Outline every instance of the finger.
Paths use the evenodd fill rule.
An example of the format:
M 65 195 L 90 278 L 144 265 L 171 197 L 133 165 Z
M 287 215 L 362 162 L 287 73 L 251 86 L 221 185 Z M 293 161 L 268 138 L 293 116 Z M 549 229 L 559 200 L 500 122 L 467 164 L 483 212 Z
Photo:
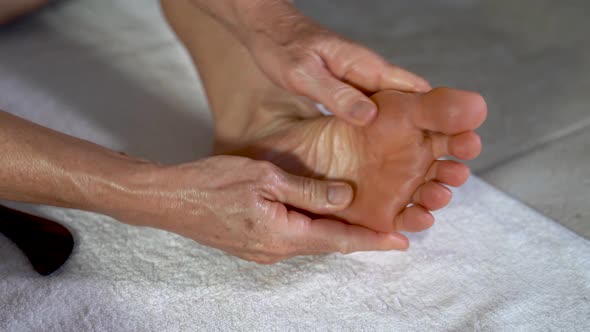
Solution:
M 439 160 L 434 162 L 428 171 L 425 180 L 428 181 L 437 181 L 449 186 L 458 187 L 464 184 L 467 180 L 470 174 L 470 171 L 467 165 L 456 161 L 448 160 Z
M 399 214 L 395 217 L 394 223 L 399 231 L 415 232 L 419 232 L 429 228 L 434 224 L 434 218 L 430 212 L 423 207 L 419 205 L 413 205 L 406 208 Z
M 298 93 L 306 96 L 322 104 L 332 113 L 336 116 L 354 125 L 363 126 L 371 122 L 377 116 L 377 106 L 373 101 L 357 89 L 337 79 L 324 67 L 318 68 L 314 68 L 308 67 L 308 69 L 295 71 L 290 80 L 292 88 Z
M 390 89 L 412 92 L 426 92 L 431 90 L 431 86 L 426 80 L 419 76 L 397 66 L 391 64 L 379 55 L 367 48 L 341 38 L 337 37 L 328 42 L 321 49 L 320 54 L 330 70 L 335 76 L 347 82 L 368 92 L 377 92 L 381 90 Z
M 379 77 L 379 84 L 378 89 L 374 92 L 387 89 L 392 89 L 410 92 L 427 92 L 432 89 L 429 83 L 423 78 L 400 67 L 390 64 L 386 64 L 383 68 Z M 408 88 L 404 86 L 409 85 Z
M 276 200 L 288 205 L 317 214 L 331 214 L 343 210 L 352 202 L 354 195 L 352 187 L 348 184 L 343 182 L 320 180 L 305 177 L 297 176 L 282 171 L 281 179 L 275 187 L 273 191 Z
M 309 220 L 306 227 L 300 228 L 299 232 L 292 234 L 295 240 L 298 244 L 297 254 L 316 254 L 337 252 L 344 253 L 349 253 L 359 251 L 373 251 L 406 250 L 409 246 L 409 240 L 404 236 L 397 233 L 383 233 L 374 231 L 361 226 L 347 224 L 339 221 L 326 219 L 318 219 L 314 220 Z
M 413 196 L 413 202 L 422 206 L 430 211 L 434 211 L 442 208 L 449 204 L 452 197 L 452 193 L 449 189 L 442 185 L 438 183 L 433 181 L 429 181 L 418 187 Z

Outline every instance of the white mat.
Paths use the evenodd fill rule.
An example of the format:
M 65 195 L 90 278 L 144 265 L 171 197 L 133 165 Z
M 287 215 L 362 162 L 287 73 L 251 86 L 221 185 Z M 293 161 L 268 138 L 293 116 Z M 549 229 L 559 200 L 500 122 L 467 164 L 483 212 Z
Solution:
M 50 277 L 37 276 L 14 244 L 0 236 L 0 331 L 83 331 L 236 330 L 452 330 L 530 330 L 581 331 L 590 329 L 590 243 L 474 178 L 456 194 L 454 204 L 437 215 L 438 222 L 433 229 L 412 237 L 412 248 L 406 253 L 363 253 L 294 259 L 274 266 L 262 266 L 238 260 L 175 235 L 151 229 L 129 227 L 102 216 L 77 211 L 21 205 L 11 205 L 63 222 L 76 235 L 75 253 L 62 269 Z M 139 1 L 82 1 L 72 2 L 0 34 L 0 107 L 45 125 L 125 151 L 166 162 L 186 161 L 205 154 L 212 134 L 203 96 L 187 59 L 159 19 L 155 4 Z

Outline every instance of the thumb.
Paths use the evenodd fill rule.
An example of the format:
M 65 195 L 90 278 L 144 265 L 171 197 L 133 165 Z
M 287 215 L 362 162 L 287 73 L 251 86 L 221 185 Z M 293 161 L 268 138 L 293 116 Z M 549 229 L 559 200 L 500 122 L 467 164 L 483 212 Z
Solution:
M 275 195 L 277 200 L 285 204 L 317 214 L 331 214 L 342 210 L 348 207 L 352 201 L 354 196 L 353 190 L 350 184 L 343 182 L 320 180 L 285 173 L 279 186 L 275 188 Z
M 313 100 L 322 104 L 331 112 L 336 116 L 351 124 L 358 126 L 363 126 L 369 124 L 377 115 L 377 107 L 373 101 L 356 88 L 336 78 L 324 67 L 311 67 L 297 71 L 299 74 L 291 83 L 292 90 L 298 94 L 307 96 Z

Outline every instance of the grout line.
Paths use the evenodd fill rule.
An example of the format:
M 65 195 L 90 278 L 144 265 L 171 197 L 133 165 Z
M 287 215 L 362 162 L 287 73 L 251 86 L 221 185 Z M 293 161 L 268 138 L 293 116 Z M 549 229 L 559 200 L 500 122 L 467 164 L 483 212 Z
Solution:
M 557 130 L 550 134 L 542 137 L 541 139 L 509 155 L 502 159 L 480 169 L 474 170 L 474 173 L 478 176 L 482 176 L 487 173 L 510 162 L 514 161 L 538 150 L 562 139 L 578 134 L 578 133 L 590 128 L 590 117 L 579 121 L 578 121 L 567 127 Z

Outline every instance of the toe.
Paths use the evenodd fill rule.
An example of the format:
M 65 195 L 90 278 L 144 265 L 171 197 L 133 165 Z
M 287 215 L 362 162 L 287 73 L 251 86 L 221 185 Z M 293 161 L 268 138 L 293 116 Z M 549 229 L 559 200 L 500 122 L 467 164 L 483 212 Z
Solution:
M 419 205 L 413 205 L 406 208 L 395 218 L 394 222 L 397 230 L 401 231 L 414 232 L 419 232 L 429 228 L 434 224 L 434 218 L 430 212 L 423 207 Z
M 480 137 L 473 130 L 456 135 L 450 136 L 438 133 L 433 133 L 429 134 L 432 142 L 432 152 L 435 159 L 437 159 L 449 155 L 464 160 L 470 160 L 475 158 L 481 153 L 482 146 Z
M 430 138 L 432 143 L 432 152 L 435 159 L 441 158 L 450 154 L 449 149 L 449 142 L 451 137 L 447 135 L 439 133 L 429 133 Z
M 428 181 L 437 181 L 445 185 L 456 187 L 463 185 L 467 180 L 470 174 L 470 171 L 467 165 L 456 161 L 450 160 L 436 160 L 432 165 L 427 173 L 425 180 Z
M 469 131 L 450 137 L 448 141 L 448 150 L 450 155 L 463 160 L 471 160 L 477 157 L 481 153 L 482 147 L 481 141 L 480 137 L 474 131 Z
M 452 193 L 449 189 L 442 185 L 438 183 L 433 181 L 429 181 L 420 186 L 416 191 L 413 196 L 413 202 L 422 206 L 428 210 L 433 211 L 440 209 L 448 205 L 452 197 Z
M 482 96 L 476 93 L 446 88 L 437 88 L 421 96 L 421 102 L 417 112 L 413 112 L 413 119 L 415 124 L 421 129 L 444 133 L 450 135 L 454 135 L 459 133 L 476 129 L 484 122 L 487 115 L 487 107 L 485 101 Z

